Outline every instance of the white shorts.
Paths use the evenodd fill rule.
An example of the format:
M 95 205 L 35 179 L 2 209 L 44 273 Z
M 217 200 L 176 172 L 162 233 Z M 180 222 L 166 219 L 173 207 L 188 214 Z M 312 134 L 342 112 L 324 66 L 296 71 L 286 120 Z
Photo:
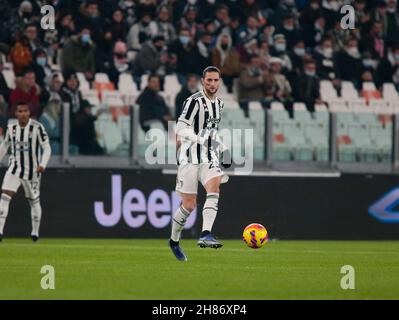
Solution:
M 25 192 L 25 196 L 30 199 L 35 199 L 39 197 L 40 195 L 40 177 L 31 181 L 22 179 L 14 175 L 8 171 L 7 171 L 4 177 L 2 185 L 2 190 L 7 190 L 15 192 L 17 192 L 22 183 L 22 185 Z
M 178 165 L 178 169 L 176 181 L 176 191 L 180 193 L 194 194 L 198 194 L 198 181 L 200 181 L 203 186 L 211 179 L 217 177 L 222 176 L 222 180 L 221 183 L 226 183 L 229 179 L 228 175 L 222 171 L 222 169 L 217 165 L 213 163 L 208 163 L 194 164 L 189 163 L 185 164 Z

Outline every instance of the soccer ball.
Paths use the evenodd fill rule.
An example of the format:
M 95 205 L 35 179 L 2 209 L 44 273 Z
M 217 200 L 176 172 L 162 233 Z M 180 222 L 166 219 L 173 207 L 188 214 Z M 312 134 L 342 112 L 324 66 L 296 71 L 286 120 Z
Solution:
M 265 245 L 268 240 L 268 233 L 266 229 L 263 225 L 256 223 L 252 223 L 245 228 L 243 234 L 243 241 L 251 248 L 257 249 Z

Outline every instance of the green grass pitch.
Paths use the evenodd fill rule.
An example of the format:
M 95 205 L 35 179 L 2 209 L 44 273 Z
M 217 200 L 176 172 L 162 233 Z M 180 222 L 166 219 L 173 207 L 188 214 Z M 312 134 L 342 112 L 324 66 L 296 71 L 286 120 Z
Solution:
M 271 241 L 259 250 L 248 249 L 241 240 L 226 240 L 222 249 L 199 249 L 194 240 L 183 240 L 182 245 L 189 259 L 186 263 L 177 261 L 171 253 L 166 240 L 62 239 L 42 239 L 37 243 L 33 243 L 28 239 L 5 239 L 0 244 L 0 299 L 399 299 L 399 242 L 387 241 Z M 42 290 L 40 284 L 42 276 L 40 272 L 42 265 L 52 265 L 55 270 L 55 290 Z M 342 265 L 352 265 L 355 270 L 355 290 L 343 290 L 340 286 L 341 279 L 344 275 L 340 273 Z

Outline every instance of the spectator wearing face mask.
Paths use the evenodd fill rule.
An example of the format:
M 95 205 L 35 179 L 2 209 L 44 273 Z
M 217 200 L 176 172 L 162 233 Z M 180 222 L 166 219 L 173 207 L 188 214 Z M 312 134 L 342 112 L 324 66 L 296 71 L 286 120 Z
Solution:
M 130 64 L 128 63 L 127 52 L 127 44 L 121 41 L 117 41 L 112 48 L 113 50 L 110 61 L 107 61 L 102 67 L 101 72 L 107 73 L 111 82 L 114 84 L 115 88 L 118 88 L 119 78 L 120 74 L 130 71 Z
M 301 35 L 296 26 L 296 22 L 294 17 L 293 14 L 289 13 L 284 16 L 284 17 L 282 25 L 277 31 L 277 33 L 283 34 L 286 40 L 288 50 L 291 50 L 295 43 L 300 39 Z
M 4 6 L 1 11 L 2 16 L 0 22 L 1 29 L 2 31 L 0 35 L 0 41 L 5 41 L 3 42 L 9 43 L 13 42 L 21 38 L 24 33 L 25 26 L 32 23 L 34 17 L 33 12 L 33 8 L 31 2 L 27 1 L 22 1 L 18 8 L 13 9 L 8 5 L 6 1 L 2 1 L 5 2 Z
M 175 119 L 178 119 L 181 114 L 183 110 L 183 105 L 185 100 L 193 94 L 199 90 L 199 78 L 197 75 L 193 74 L 189 74 L 187 77 L 187 83 L 181 87 L 181 89 L 177 95 L 176 94 L 175 103 Z
M 50 66 L 48 65 L 46 52 L 42 49 L 38 49 L 34 52 L 33 59 L 33 63 L 31 67 L 35 74 L 37 84 L 42 88 L 43 88 L 49 83 L 52 73 Z
M 229 93 L 233 93 L 233 81 L 235 77 L 238 77 L 240 70 L 240 58 L 238 53 L 232 45 L 232 40 L 229 34 L 222 34 L 218 36 L 216 47 L 212 51 L 212 65 L 217 67 L 221 72 L 222 77 L 223 81 L 227 88 Z
M 104 20 L 99 9 L 99 5 L 98 0 L 89 0 L 84 3 L 82 11 L 82 15 L 81 20 L 84 25 L 88 27 L 92 30 L 92 34 L 91 35 L 94 41 L 98 41 L 100 34 L 101 36 L 102 29 L 104 25 Z
M 352 81 L 357 87 L 359 84 L 361 75 L 363 68 L 361 56 L 358 47 L 358 41 L 353 38 L 347 41 L 345 49 L 338 52 L 337 57 L 337 65 L 341 75 L 341 80 Z
M 160 36 L 155 36 L 152 40 L 145 43 L 140 51 L 137 55 L 134 64 L 134 77 L 137 84 L 138 88 L 141 88 L 141 76 L 144 74 L 153 74 L 159 76 L 161 81 L 161 90 L 163 87 L 163 81 L 165 74 L 169 72 L 169 64 L 170 62 L 168 53 L 165 44 L 165 40 L 163 36 L 159 35 Z
M 270 58 L 269 64 L 270 72 L 272 80 L 273 85 L 272 92 L 275 100 L 282 102 L 285 106 L 287 110 L 291 110 L 292 104 L 292 89 L 290 83 L 286 77 L 283 73 L 283 60 L 277 57 Z
M 199 25 L 197 21 L 198 17 L 198 10 L 197 6 L 193 5 L 191 5 L 189 1 L 188 3 L 184 8 L 182 16 L 178 24 L 180 30 L 181 29 L 183 28 L 188 30 L 191 36 L 191 37 L 196 38 L 197 34 L 199 30 Z
M 172 62 L 176 65 L 176 71 L 179 81 L 183 85 L 186 81 L 186 75 L 190 73 L 199 74 L 202 70 L 200 71 L 198 67 L 199 63 L 199 56 L 198 47 L 194 44 L 193 39 L 188 29 L 182 28 L 179 33 L 179 38 L 172 43 L 168 51 L 171 53 L 171 58 Z
M 321 80 L 333 80 L 340 77 L 338 66 L 337 67 L 336 55 L 334 54 L 333 43 L 332 39 L 328 37 L 323 39 L 320 45 L 315 48 L 314 53 L 314 58 L 316 62 L 317 68 L 317 73 Z
M 281 59 L 282 61 L 283 73 L 288 75 L 293 69 L 292 62 L 287 52 L 286 40 L 284 35 L 282 34 L 275 34 L 274 37 L 274 43 L 272 48 L 270 52 L 273 57 L 277 57 Z
M 150 25 L 152 18 L 149 12 L 144 12 L 141 17 L 140 21 L 134 24 L 130 29 L 127 38 L 128 49 L 130 50 L 139 51 L 144 43 L 149 40 L 151 40 L 152 32 Z
M 63 73 L 74 71 L 72 72 L 81 72 L 85 74 L 86 79 L 92 81 L 94 77 L 96 60 L 95 57 L 95 45 L 92 40 L 91 35 L 91 30 L 87 27 L 83 27 L 80 31 L 76 36 L 72 36 L 67 42 L 61 53 L 60 59 L 61 67 Z
M 289 75 L 289 81 L 293 80 L 298 76 L 303 73 L 303 69 L 304 61 L 305 60 L 310 58 L 310 55 L 306 52 L 305 45 L 303 41 L 303 40 L 298 39 L 296 43 L 295 42 L 292 50 L 289 54 L 291 62 L 292 60 L 293 69 L 291 73 Z
M 293 92 L 293 97 L 296 101 L 305 103 L 307 108 L 310 112 L 314 112 L 314 107 L 315 103 L 321 103 L 319 91 L 320 91 L 320 80 L 316 73 L 316 64 L 314 60 L 309 60 L 305 62 L 303 74 L 299 75 L 294 83 Z

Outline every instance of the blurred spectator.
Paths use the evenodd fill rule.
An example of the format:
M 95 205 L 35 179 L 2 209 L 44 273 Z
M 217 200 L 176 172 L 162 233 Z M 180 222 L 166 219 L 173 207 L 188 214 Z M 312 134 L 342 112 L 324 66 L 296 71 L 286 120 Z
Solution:
M 148 79 L 148 85 L 139 96 L 136 102 L 140 108 L 140 122 L 142 129 L 146 132 L 150 129 L 150 125 L 148 123 L 149 120 L 159 120 L 163 125 L 166 131 L 168 128 L 168 121 L 172 120 L 168 107 L 163 97 L 158 93 L 160 89 L 160 81 L 159 76 L 155 75 L 150 75 Z
M 61 120 L 62 100 L 60 94 L 62 83 L 60 78 L 56 73 L 52 77 L 51 82 L 49 88 L 48 96 L 48 100 L 39 119 L 39 120 L 43 125 L 49 137 L 52 153 L 57 155 L 61 153 Z
M 95 70 L 101 70 L 102 66 L 106 64 L 110 64 L 112 60 L 114 41 L 113 35 L 110 29 L 104 29 L 103 33 L 99 36 L 99 38 L 96 43 L 95 50 Z
M 120 0 L 118 4 L 118 7 L 122 9 L 124 13 L 125 18 L 128 25 L 130 28 L 135 22 L 136 24 L 137 18 L 136 9 L 137 5 L 135 1 L 136 0 Z
M 265 41 L 261 41 L 259 45 L 259 49 L 258 53 L 260 58 L 261 58 L 262 62 L 264 65 L 268 65 L 271 57 L 269 50 L 269 44 Z
M 95 128 L 95 122 L 98 118 L 92 114 L 91 105 L 85 100 L 83 100 L 80 108 L 74 116 L 73 120 L 71 123 L 71 137 L 70 139 L 71 143 L 77 146 L 80 154 L 87 155 L 100 155 L 104 154 L 104 150 L 100 146 L 97 141 L 97 134 Z
M 336 21 L 336 22 L 333 29 L 329 30 L 326 34 L 326 36 L 331 37 L 333 40 L 334 51 L 339 51 L 343 49 L 345 49 L 346 42 L 351 38 L 350 31 L 349 29 L 343 29 L 339 21 Z
M 371 19 L 371 15 L 366 10 L 366 5 L 365 0 L 355 0 L 353 4 L 353 6 L 355 10 L 355 25 L 356 25 L 364 32 L 368 30 Z
M 172 42 L 176 39 L 176 31 L 174 27 L 170 22 L 170 14 L 168 8 L 165 6 L 160 6 L 158 9 L 158 16 L 156 20 L 151 22 L 150 25 L 152 35 L 155 36 L 160 35 L 161 37 L 162 35 L 165 40 L 166 44 L 170 44 Z
M 238 32 L 238 37 L 237 42 L 240 43 L 248 43 L 249 41 L 253 39 L 257 39 L 259 34 L 259 22 L 257 18 L 253 16 L 249 16 L 246 21 L 246 24 L 241 27 Z
M 293 68 L 291 60 L 287 52 L 287 49 L 285 37 L 283 34 L 275 34 L 274 37 L 274 42 L 273 47 L 270 51 L 270 52 L 273 57 L 277 57 L 281 59 L 282 60 L 283 72 L 285 74 L 289 74 L 292 70 Z
M 334 51 L 332 39 L 328 37 L 323 39 L 320 45 L 315 48 L 314 56 L 317 66 L 317 73 L 319 77 L 323 80 L 332 80 L 339 77 L 339 72 L 336 60 L 336 56 L 334 55 Z
M 88 0 L 84 2 L 82 10 L 82 16 L 81 20 L 84 26 L 88 27 L 92 31 L 91 35 L 94 41 L 98 40 L 103 28 L 104 24 L 104 20 L 99 9 L 98 0 Z
M 386 34 L 389 41 L 393 41 L 398 40 L 399 24 L 399 12 L 397 2 L 397 0 L 386 0 L 387 5 L 386 10 Z
M 40 47 L 39 41 L 37 37 L 37 27 L 31 24 L 26 26 L 24 30 L 24 36 L 23 34 L 10 50 L 9 59 L 13 63 L 14 71 L 17 75 L 32 63 L 33 59 L 32 54 L 34 50 Z
M 71 119 L 71 123 L 73 120 L 73 114 L 77 113 L 80 110 L 83 103 L 83 99 L 81 94 L 79 90 L 79 82 L 77 77 L 75 73 L 72 72 L 64 75 L 64 83 L 61 89 L 61 97 L 63 102 L 69 103 L 70 107 L 70 112 L 72 116 Z
M 180 83 L 185 85 L 186 79 L 186 75 L 191 73 L 198 74 L 202 71 L 198 69 L 199 61 L 199 54 L 197 46 L 193 43 L 193 39 L 188 29 L 182 28 L 179 33 L 179 38 L 174 42 L 172 44 L 170 48 L 170 52 L 172 56 L 176 63 L 176 72 Z
M 199 54 L 198 59 L 198 64 L 197 68 L 200 70 L 204 69 L 211 64 L 212 60 L 212 55 L 211 57 L 212 50 L 211 46 L 212 42 L 212 38 L 211 34 L 207 33 L 203 33 L 197 42 L 197 46 Z
M 282 74 L 283 66 L 282 66 L 284 62 L 280 58 L 274 57 L 269 60 L 270 72 L 272 78 L 274 87 L 273 87 L 272 91 L 275 99 L 283 103 L 288 110 L 292 109 L 291 108 L 292 98 L 292 91 L 291 86 L 289 82 L 284 74 Z
M 315 22 L 312 25 L 308 25 L 304 26 L 303 31 L 304 40 L 307 47 L 313 47 L 320 43 L 326 32 L 326 22 L 325 18 L 323 16 L 316 18 Z
M 223 4 L 216 7 L 215 18 L 213 21 L 216 30 L 215 31 L 216 34 L 225 33 L 229 33 L 230 29 L 229 25 L 231 20 L 230 21 L 229 7 Z
M 340 21 L 341 16 L 340 15 L 340 9 L 343 5 L 344 0 L 322 0 L 321 3 L 323 11 L 323 15 L 325 18 L 325 24 L 327 29 L 331 28 L 335 23 L 336 21 Z
M 361 52 L 365 51 L 370 52 L 372 56 L 372 58 L 377 59 L 382 59 L 385 55 L 385 46 L 383 38 L 383 32 L 382 25 L 381 21 L 375 21 L 372 26 L 368 34 L 363 37 L 360 43 Z
M 293 69 L 290 75 L 291 78 L 288 80 L 292 80 L 298 76 L 303 73 L 304 59 L 309 58 L 309 54 L 307 54 L 303 40 L 298 39 L 294 45 L 292 51 L 289 55 L 291 61 L 293 66 Z
M 305 62 L 304 69 L 304 73 L 298 76 L 298 77 L 294 83 L 293 94 L 294 100 L 305 103 L 307 108 L 310 112 L 314 112 L 314 106 L 316 102 L 321 103 L 319 91 L 320 91 L 320 80 L 317 76 L 316 71 L 316 64 L 314 60 L 309 60 Z
M 310 0 L 309 3 L 308 7 L 301 13 L 300 21 L 302 28 L 303 29 L 308 27 L 314 25 L 315 20 L 319 17 L 322 16 L 323 12 L 320 5 L 320 0 Z
M 0 12 L 3 14 L 1 34 L 0 39 L 4 39 L 2 40 L 9 43 L 21 38 L 25 30 L 25 26 L 33 22 L 33 9 L 32 4 L 28 1 L 22 1 L 17 9 L 13 10 L 9 7 L 4 8 L 5 10 Z
M 143 43 L 151 39 L 151 35 L 152 29 L 151 31 L 150 23 L 152 19 L 151 15 L 145 11 L 142 16 L 139 22 L 135 23 L 130 29 L 127 38 L 127 42 L 129 50 L 139 51 L 141 48 Z
M 106 23 L 105 28 L 105 29 L 110 31 L 112 34 L 112 38 L 116 41 L 118 40 L 125 41 L 128 32 L 128 28 L 129 28 L 124 16 L 123 10 L 119 8 L 116 8 L 112 13 L 111 20 Z
M 383 86 L 383 83 L 389 82 L 393 82 L 396 86 L 397 90 L 399 90 L 399 43 L 389 48 L 387 55 L 381 62 L 379 66 L 378 65 L 378 70 L 379 86 Z
M 261 18 L 262 16 L 260 10 L 260 6 L 258 1 L 254 0 L 244 0 L 241 5 L 240 8 L 241 10 L 239 11 L 241 19 L 241 21 L 245 21 L 248 17 L 252 16 L 254 17 Z
M 60 59 L 62 72 L 64 73 L 73 72 L 83 72 L 88 80 L 93 80 L 95 71 L 95 45 L 91 38 L 91 30 L 87 27 L 83 27 L 77 35 L 70 38 L 66 44 L 64 49 L 62 50 Z
M 245 64 L 249 63 L 251 56 L 256 55 L 258 56 L 260 52 L 259 51 L 258 41 L 256 39 L 252 39 L 247 42 L 241 45 L 237 45 L 237 53 L 238 51 L 240 58 L 240 63 Z
M 121 41 L 117 41 L 113 47 L 113 51 L 111 59 L 106 61 L 101 67 L 101 72 L 107 73 L 110 80 L 114 85 L 116 89 L 118 87 L 120 73 L 130 72 L 130 65 L 128 61 L 127 54 L 127 44 Z
M 189 74 L 187 77 L 187 83 L 184 85 L 182 87 L 178 94 L 176 95 L 175 102 L 175 119 L 178 119 L 181 114 L 183 110 L 183 104 L 185 100 L 193 94 L 198 91 L 199 82 L 199 78 L 197 75 L 193 74 Z
M 134 65 L 134 77 L 138 88 L 141 88 L 141 76 L 144 74 L 156 74 L 162 78 L 165 76 L 169 67 L 169 58 L 165 44 L 165 40 L 163 36 L 155 36 L 152 40 L 145 43 L 139 53 L 137 54 Z
M 229 34 L 222 34 L 218 37 L 216 46 L 212 52 L 212 65 L 218 67 L 221 72 L 224 84 L 225 84 L 229 93 L 233 93 L 233 81 L 235 77 L 238 77 L 240 70 L 240 58 L 238 53 L 232 45 L 232 40 Z
M 40 88 L 36 82 L 35 73 L 30 69 L 25 69 L 22 74 L 22 78 L 16 82 L 17 86 L 10 94 L 9 103 L 8 116 L 13 119 L 15 115 L 15 109 L 17 102 L 26 102 L 29 106 L 31 117 L 36 119 L 40 116 L 41 112 L 40 103 L 40 96 L 41 92 Z
M 286 40 L 288 50 L 291 50 L 295 43 L 300 39 L 301 35 L 296 26 L 296 22 L 294 18 L 293 14 L 289 13 L 285 15 L 282 24 L 282 28 L 278 29 L 277 33 L 283 34 Z
M 197 34 L 199 27 L 197 21 L 198 11 L 197 7 L 193 6 L 194 5 L 187 4 L 184 9 L 183 13 L 183 17 L 180 20 L 179 25 L 179 29 L 187 29 L 194 40 L 197 35 Z
M 265 107 L 268 100 L 272 100 L 272 94 L 271 92 L 273 85 L 272 77 L 270 75 L 267 69 L 262 65 L 262 61 L 260 57 L 256 56 L 251 56 L 250 61 L 248 67 L 242 70 L 240 74 L 239 83 L 239 101 L 240 107 L 243 111 L 246 118 L 249 114 L 248 105 L 250 101 L 260 101 Z
M 34 52 L 33 59 L 32 70 L 34 71 L 36 79 L 37 84 L 42 88 L 44 88 L 49 82 L 52 73 L 47 61 L 47 57 L 46 52 L 42 49 L 38 49 Z
M 340 70 L 340 76 L 342 80 L 351 81 L 358 87 L 359 84 L 361 73 L 363 69 L 361 57 L 358 47 L 358 41 L 353 38 L 348 40 L 346 44 L 346 48 L 337 53 L 337 62 L 338 70 Z
M 68 10 L 64 10 L 66 11 L 60 11 L 58 17 L 57 15 L 56 23 L 57 37 L 60 48 L 63 48 L 67 40 L 72 36 L 75 31 L 75 25 L 72 13 Z

